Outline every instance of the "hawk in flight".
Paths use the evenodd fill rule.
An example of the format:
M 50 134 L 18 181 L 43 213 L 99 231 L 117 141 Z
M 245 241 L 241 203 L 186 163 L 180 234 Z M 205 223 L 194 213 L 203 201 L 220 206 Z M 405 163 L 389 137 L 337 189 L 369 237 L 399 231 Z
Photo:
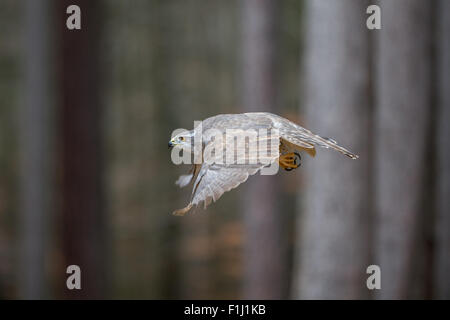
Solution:
M 300 166 L 300 151 L 304 151 L 314 157 L 316 153 L 315 146 L 333 149 L 353 159 L 357 159 L 359 157 L 339 145 L 334 140 L 319 136 L 287 119 L 271 113 L 259 112 L 255 113 L 231 114 L 217 115 L 204 120 L 192 130 L 175 135 L 169 142 L 169 148 L 176 147 L 183 149 L 183 152 L 193 152 L 194 139 L 200 139 L 201 155 L 200 160 L 193 164 L 189 174 L 180 176 L 176 183 L 181 188 L 193 182 L 193 190 L 189 204 L 184 208 L 174 211 L 173 215 L 183 215 L 203 201 L 205 209 L 213 201 L 217 201 L 222 195 L 246 181 L 249 176 L 253 175 L 263 168 L 274 163 L 278 162 L 279 166 L 288 171 L 295 169 Z M 245 136 L 251 130 L 256 131 L 276 132 L 271 139 L 266 135 L 257 135 L 252 141 L 260 145 L 264 142 L 276 142 L 276 152 L 252 151 Z M 214 161 L 211 152 L 207 154 L 206 150 L 222 150 L 226 153 L 232 151 L 233 157 L 237 154 L 245 156 L 245 161 Z M 232 139 L 218 139 L 218 133 L 225 136 L 231 130 L 235 130 Z M 235 138 L 238 140 L 242 137 L 243 144 L 237 144 Z

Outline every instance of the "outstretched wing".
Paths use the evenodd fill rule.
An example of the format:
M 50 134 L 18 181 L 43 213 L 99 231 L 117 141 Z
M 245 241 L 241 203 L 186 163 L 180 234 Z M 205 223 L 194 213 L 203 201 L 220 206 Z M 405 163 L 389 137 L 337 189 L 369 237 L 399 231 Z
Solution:
M 233 139 L 213 140 L 208 143 L 203 154 L 203 163 L 195 179 L 190 203 L 185 208 L 174 211 L 174 215 L 183 215 L 193 207 L 198 205 L 203 201 L 205 209 L 212 201 L 217 201 L 224 193 L 235 188 L 247 180 L 250 175 L 254 175 L 261 169 L 271 164 L 278 159 L 279 137 L 255 136 L 255 143 L 263 141 L 270 141 L 270 145 L 276 145 L 276 152 L 260 152 L 256 149 L 249 148 L 244 144 L 233 144 Z M 234 154 L 240 154 L 244 155 L 246 161 L 243 163 L 233 162 L 229 165 L 225 160 L 225 153 L 232 151 L 237 152 Z M 214 158 L 217 155 L 206 151 L 211 149 L 220 150 L 225 149 L 224 157 Z M 179 184 L 183 184 L 190 178 L 187 176 L 182 178 Z
M 191 209 L 194 205 L 198 205 L 203 201 L 205 209 L 212 201 L 217 201 L 224 193 L 235 188 L 247 180 L 250 175 L 254 175 L 262 168 L 258 166 L 227 166 L 214 164 L 210 165 L 204 162 L 195 181 L 190 203 L 185 208 L 174 211 L 174 215 L 183 215 Z

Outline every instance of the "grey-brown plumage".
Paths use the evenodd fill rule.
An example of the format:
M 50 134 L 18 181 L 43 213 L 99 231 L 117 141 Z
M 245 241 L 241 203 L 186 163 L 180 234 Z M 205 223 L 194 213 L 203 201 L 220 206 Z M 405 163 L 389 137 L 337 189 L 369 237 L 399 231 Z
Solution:
M 271 113 L 260 112 L 256 113 L 230 114 L 223 114 L 208 118 L 201 122 L 203 160 L 201 164 L 193 165 L 190 174 L 181 176 L 176 182 L 181 188 L 193 182 L 193 190 L 190 203 L 184 208 L 174 211 L 174 215 L 183 215 L 193 207 L 203 202 L 205 208 L 213 201 L 217 201 L 224 193 L 236 187 L 247 180 L 249 176 L 254 174 L 267 165 L 278 160 L 281 166 L 286 169 L 292 169 L 298 167 L 291 155 L 297 154 L 301 151 L 306 151 L 310 156 L 315 156 L 315 146 L 333 149 L 353 159 L 358 159 L 357 155 L 338 145 L 334 140 L 319 136 L 287 119 Z M 279 152 L 267 154 L 264 162 L 236 164 L 216 163 L 209 161 L 208 156 L 204 151 L 207 146 L 219 147 L 212 134 L 210 129 L 225 134 L 227 130 L 234 129 L 245 131 L 250 129 L 257 131 L 261 129 L 268 130 L 278 130 L 277 142 L 279 146 Z M 200 125 L 190 132 L 180 134 L 171 139 L 169 145 L 182 147 L 191 146 L 192 138 L 200 131 Z M 219 146 L 225 150 L 237 147 L 224 139 Z M 243 151 L 248 159 L 257 156 L 247 149 Z M 258 140 L 265 139 L 258 136 Z

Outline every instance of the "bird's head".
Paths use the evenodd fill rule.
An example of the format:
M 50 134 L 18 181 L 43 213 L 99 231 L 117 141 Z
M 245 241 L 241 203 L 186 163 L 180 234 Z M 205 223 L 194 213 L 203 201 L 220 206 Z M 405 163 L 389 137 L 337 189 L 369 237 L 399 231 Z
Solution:
M 169 141 L 168 146 L 170 148 L 175 147 L 179 147 L 183 149 L 191 148 L 193 133 L 193 131 L 185 131 L 176 135 Z

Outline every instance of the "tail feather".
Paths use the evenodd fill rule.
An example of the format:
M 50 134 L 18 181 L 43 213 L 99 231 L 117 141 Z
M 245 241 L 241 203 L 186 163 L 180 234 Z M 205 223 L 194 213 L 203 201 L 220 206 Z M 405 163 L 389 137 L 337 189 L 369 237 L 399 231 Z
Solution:
M 301 149 L 309 149 L 314 150 L 315 145 L 325 148 L 331 148 L 353 159 L 357 159 L 360 157 L 341 146 L 337 144 L 335 140 L 329 138 L 325 138 L 314 134 L 308 130 L 301 128 L 301 130 L 293 130 L 285 131 L 281 133 L 281 137 Z
M 318 144 L 321 146 L 327 148 L 331 148 L 351 158 L 352 159 L 357 159 L 360 157 L 359 156 L 353 153 L 337 144 L 335 140 L 328 138 L 321 137 L 317 135 L 315 135 L 315 139 L 316 138 L 323 144 Z
M 307 149 L 314 149 L 315 145 L 326 148 L 331 148 L 353 159 L 359 159 L 358 155 L 355 154 L 337 144 L 336 140 L 319 136 L 289 120 L 276 115 L 272 115 L 277 128 L 280 130 L 280 134 L 282 138 L 300 147 Z

